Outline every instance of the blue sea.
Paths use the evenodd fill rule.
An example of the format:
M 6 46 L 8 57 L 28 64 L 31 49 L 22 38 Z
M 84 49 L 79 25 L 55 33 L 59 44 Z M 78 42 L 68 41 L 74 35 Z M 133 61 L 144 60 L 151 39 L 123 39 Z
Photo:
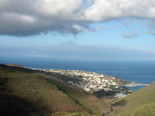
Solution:
M 123 80 L 130 81 L 143 84 L 150 84 L 154 82 L 155 80 L 155 60 L 141 61 L 99 61 L 85 61 L 67 60 L 60 60 L 48 58 L 32 58 L 26 57 L 28 58 L 22 57 L 11 57 L 13 58 L 7 57 L 0 57 L 0 64 L 5 64 L 14 63 L 19 64 L 23 66 L 28 67 L 42 69 L 54 69 L 73 70 L 80 70 L 92 72 L 100 73 L 113 76 L 122 78 Z M 137 87 L 131 88 L 129 89 L 136 90 L 137 90 L 145 86 L 139 86 Z

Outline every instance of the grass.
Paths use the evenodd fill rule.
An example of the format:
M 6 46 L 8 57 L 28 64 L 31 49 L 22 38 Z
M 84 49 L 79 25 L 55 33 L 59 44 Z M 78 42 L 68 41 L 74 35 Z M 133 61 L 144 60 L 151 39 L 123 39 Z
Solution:
M 129 113 L 127 110 L 129 110 L 130 111 L 129 109 L 133 108 L 133 111 L 132 109 L 131 112 L 132 114 L 132 111 L 135 112 L 134 109 L 139 107 L 141 108 L 145 106 L 145 105 L 147 106 L 148 104 L 155 103 L 155 82 L 153 83 L 152 84 L 145 87 L 137 91 L 136 91 L 129 95 L 125 97 L 120 99 L 116 102 L 113 105 L 114 108 L 116 112 L 120 115 L 121 110 L 123 112 L 127 111 Z M 151 112 L 154 112 L 155 110 L 153 109 L 152 108 Z
M 0 67 L 0 89 L 1 87 L 0 93 L 2 97 L 3 94 L 3 99 L 1 99 L 0 103 L 4 102 L 5 103 L 0 105 L 3 110 L 7 106 L 3 105 L 5 104 L 10 106 L 14 105 L 14 106 L 18 105 L 12 102 L 6 102 L 11 98 L 7 96 L 11 96 L 16 100 L 14 101 L 24 101 L 24 105 L 25 104 L 27 105 L 27 109 L 29 109 L 29 108 L 35 113 L 41 115 L 45 115 L 49 116 L 54 113 L 57 112 L 61 111 L 70 112 L 88 112 L 88 111 L 84 109 L 72 99 L 70 99 L 70 97 L 60 90 L 59 89 L 58 87 L 37 74 L 33 74 L 21 71 L 18 71 L 10 69 L 5 66 L 6 67 Z M 18 110 L 14 109 L 16 110 L 12 112 L 14 112 L 18 114 Z M 7 112 L 3 112 L 4 115 Z M 22 105 L 23 102 L 21 102 L 21 107 Z M 17 100 L 15 99 L 16 97 L 17 99 Z
M 63 86 L 64 91 L 66 91 L 69 96 L 70 96 L 78 102 L 78 104 L 80 104 L 91 113 L 99 115 L 102 115 L 107 113 L 111 110 L 111 106 L 107 103 L 104 101 L 100 99 L 99 99 L 93 95 L 84 91 L 83 89 L 73 87 Z
M 41 74 L 42 76 L 50 81 L 57 83 L 58 83 L 57 86 L 72 99 L 74 100 L 83 107 L 83 108 L 88 110 L 90 114 L 91 113 L 99 115 L 102 115 L 107 113 L 111 110 L 111 106 L 109 104 L 93 95 L 93 94 L 85 92 L 83 89 L 75 87 L 72 86 L 67 83 L 67 79 L 62 80 L 62 77 L 55 75 L 54 75 L 51 73 L 45 73 Z M 65 77 L 70 79 L 72 78 L 69 77 Z
M 92 94 L 86 92 L 82 89 L 74 87 L 68 84 L 67 81 L 71 79 L 76 79 L 72 77 L 62 76 L 58 75 L 41 71 L 37 71 L 28 69 L 16 64 L 10 65 L 12 66 L 0 65 L 0 114 L 3 116 L 10 116 L 14 115 L 19 116 L 42 116 L 40 115 L 49 116 L 91 116 L 99 115 L 100 116 L 107 113 L 111 110 L 111 106 L 103 100 L 98 98 Z M 154 116 L 155 114 L 155 83 L 153 83 L 145 87 L 137 91 L 136 91 L 129 95 L 116 101 L 116 102 L 112 104 L 115 111 L 106 115 L 107 116 Z
M 59 112 L 55 113 L 51 116 L 98 116 L 96 115 L 84 113 L 74 112 L 75 113 L 65 112 Z
M 99 99 L 92 94 L 86 92 L 82 89 L 74 87 L 68 84 L 67 83 L 66 81 L 72 77 L 62 77 L 55 75 L 51 73 L 47 73 L 42 71 L 38 71 L 27 69 L 21 66 L 12 66 L 0 65 L 0 96 L 4 96 L 0 99 L 0 105 L 1 109 L 5 109 L 7 104 L 12 110 L 12 106 L 17 106 L 17 102 L 21 104 L 16 108 L 9 114 L 21 115 L 25 113 L 26 115 L 27 116 L 40 115 L 51 116 L 52 114 L 56 114 L 61 112 L 65 112 L 65 115 L 73 115 L 76 111 L 76 115 L 82 116 L 93 115 L 102 115 L 110 111 L 111 109 L 110 105 L 108 104 L 104 101 L 100 99 Z M 9 112 L 4 110 L 3 115 L 10 115 L 7 113 Z M 8 102 L 10 99 L 12 99 L 12 101 Z M 22 107 L 25 106 L 27 107 Z
M 155 116 L 155 102 L 151 103 L 142 105 L 132 108 L 129 109 L 124 111 L 117 115 L 118 116 Z

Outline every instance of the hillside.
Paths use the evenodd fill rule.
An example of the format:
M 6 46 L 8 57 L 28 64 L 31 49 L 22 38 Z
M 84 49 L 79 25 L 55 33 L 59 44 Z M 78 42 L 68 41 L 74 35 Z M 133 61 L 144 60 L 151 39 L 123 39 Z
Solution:
M 123 98 L 118 100 L 117 102 L 113 104 L 113 106 L 116 112 L 117 112 L 123 116 L 122 114 L 126 112 L 126 114 L 132 114 L 140 112 L 143 113 L 140 111 L 145 110 L 146 107 L 150 108 L 151 111 L 147 112 L 149 113 L 149 112 L 154 113 L 155 111 L 152 107 L 154 107 L 155 99 L 155 82 L 139 90 L 134 92 L 126 97 Z M 120 111 L 123 111 L 121 114 Z M 146 112 L 144 113 L 145 115 L 146 113 Z M 133 115 L 135 116 L 137 115 Z
M 42 76 L 48 80 L 52 82 L 58 83 L 58 85 L 57 86 L 63 91 L 67 94 L 73 99 L 83 106 L 85 108 L 89 110 L 89 112 L 94 113 L 98 115 L 102 115 L 107 113 L 111 110 L 111 106 L 104 101 L 98 98 L 92 94 L 89 93 L 85 91 L 81 88 L 79 88 L 72 86 L 71 85 L 67 83 L 68 77 L 70 81 L 71 80 L 73 79 L 73 78 L 77 80 L 79 79 L 74 77 L 68 76 L 70 77 L 66 76 L 63 76 L 51 73 L 47 73 L 43 72 L 41 73 L 37 73 Z
M 78 81 L 79 78 L 74 78 L 76 77 L 58 75 L 53 73 L 25 68 L 20 65 L 16 64 L 11 64 L 8 66 L 4 65 L 0 65 L 0 112 L 2 116 L 24 116 L 38 116 L 42 115 L 47 116 L 66 116 L 73 115 L 77 116 L 78 115 L 89 116 L 102 115 L 106 114 L 106 116 L 125 116 L 129 115 L 138 116 L 136 115 L 145 116 L 155 116 L 155 82 L 137 91 L 136 91 L 129 95 L 116 101 L 116 102 L 112 104 L 114 112 L 110 112 L 112 107 L 104 101 L 96 97 L 92 94 L 85 92 L 83 89 L 72 86 L 67 83 L 68 80 L 74 80 Z M 101 92 L 97 94 L 105 94 Z
M 48 81 L 42 77 L 35 74 L 26 73 L 9 69 L 6 68 L 8 67 L 0 67 L 0 86 L 1 90 L 0 95 L 1 93 L 0 104 L 1 109 L 1 114 L 7 115 L 13 115 L 11 114 L 18 115 L 23 115 L 23 113 L 26 115 L 43 115 L 50 116 L 52 113 L 61 111 L 70 112 L 89 112 L 83 108 L 72 99 L 67 96 L 64 92 L 60 91 L 58 87 L 56 85 L 52 84 Z
M 102 115 L 109 112 L 111 109 L 110 105 L 109 105 L 105 102 L 97 98 L 91 94 L 84 91 L 84 90 L 67 85 L 62 79 L 58 78 L 51 74 L 41 71 L 37 71 L 28 69 L 21 67 L 8 66 L 4 65 L 0 65 L 0 111 L 2 115 L 7 116 L 12 115 L 22 115 L 29 116 L 40 115 L 49 116 L 55 113 L 60 112 L 68 112 L 72 113 L 76 112 L 83 113 L 89 113 L 93 114 Z
M 155 116 L 155 102 L 147 104 L 136 106 L 138 107 L 134 107 L 124 111 L 119 114 L 121 116 L 129 116 L 127 115 L 132 116 Z

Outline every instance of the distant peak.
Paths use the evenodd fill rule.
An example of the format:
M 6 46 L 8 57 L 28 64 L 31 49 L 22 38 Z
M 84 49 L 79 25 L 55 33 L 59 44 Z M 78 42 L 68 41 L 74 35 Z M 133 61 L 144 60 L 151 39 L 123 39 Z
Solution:
M 79 45 L 72 41 L 68 41 L 66 42 L 65 42 L 59 45 L 64 46 L 70 46 Z

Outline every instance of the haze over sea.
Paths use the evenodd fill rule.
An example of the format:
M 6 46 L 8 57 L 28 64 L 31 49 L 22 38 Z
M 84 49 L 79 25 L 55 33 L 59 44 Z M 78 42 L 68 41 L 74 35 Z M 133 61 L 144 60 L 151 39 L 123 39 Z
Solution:
M 73 70 L 80 70 L 92 72 L 100 73 L 113 76 L 122 78 L 123 80 L 130 81 L 143 84 L 150 84 L 154 82 L 155 80 L 155 61 L 149 60 L 151 61 L 86 61 L 68 60 L 62 60 L 47 58 L 36 58 L 12 57 L 11 59 L 7 57 L 5 59 L 4 57 L 0 59 L 0 63 L 2 64 L 6 64 L 13 63 L 19 64 L 26 67 L 42 69 L 54 69 Z M 139 86 L 137 87 L 131 88 L 129 89 L 136 90 L 137 90 L 143 87 L 144 86 Z

